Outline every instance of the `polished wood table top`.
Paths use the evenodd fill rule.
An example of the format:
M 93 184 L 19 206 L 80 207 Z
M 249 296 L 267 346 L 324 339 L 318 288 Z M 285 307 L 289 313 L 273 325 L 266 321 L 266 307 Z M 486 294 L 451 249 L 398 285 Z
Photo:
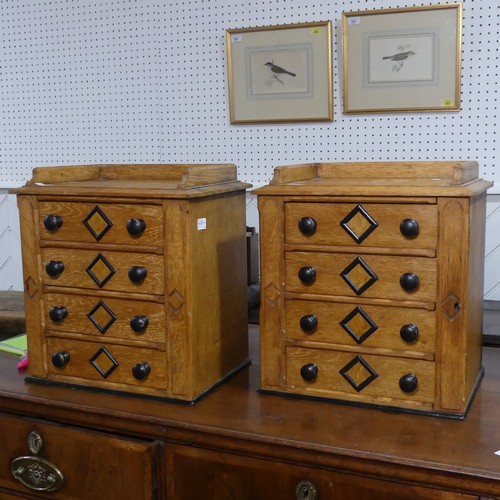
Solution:
M 247 453 L 311 465 L 404 480 L 424 481 L 430 485 L 460 489 L 462 484 L 466 490 L 500 494 L 500 349 L 484 347 L 483 362 L 486 372 L 466 420 L 460 420 L 392 412 L 333 403 L 259 394 L 258 327 L 250 327 L 250 336 L 254 363 L 217 388 L 204 399 L 193 406 L 128 396 L 106 394 L 89 390 L 26 383 L 16 367 L 17 357 L 0 354 L 0 411 L 55 420 L 59 422 L 149 438 L 205 446 L 231 452 L 244 448 Z

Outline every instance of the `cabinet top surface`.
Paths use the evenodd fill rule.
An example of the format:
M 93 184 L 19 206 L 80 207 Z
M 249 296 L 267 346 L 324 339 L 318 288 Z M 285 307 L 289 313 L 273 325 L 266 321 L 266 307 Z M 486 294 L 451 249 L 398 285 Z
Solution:
M 337 162 L 313 163 L 275 167 L 273 178 L 268 185 L 254 190 L 253 193 L 260 195 L 293 195 L 297 194 L 312 196 L 456 196 L 473 196 L 485 191 L 494 184 L 478 177 L 478 163 L 471 161 L 420 161 L 418 162 Z
M 5 412 L 19 413 L 33 417 L 52 419 L 56 421 L 156 439 L 188 440 L 192 444 L 223 448 L 233 441 L 264 449 L 281 449 L 287 458 L 289 453 L 307 453 L 307 459 L 322 465 L 333 456 L 347 461 L 354 458 L 373 463 L 391 464 L 395 467 L 417 468 L 445 474 L 451 472 L 470 477 L 492 480 L 500 487 L 500 456 L 496 454 L 500 447 L 500 349 L 484 348 L 485 375 L 466 420 L 457 420 L 355 407 L 327 402 L 289 398 L 259 393 L 259 366 L 255 364 L 242 370 L 192 407 L 169 402 L 24 382 L 24 373 L 18 373 L 15 356 L 0 353 L 0 409 Z M 251 351 L 258 357 L 258 333 L 250 331 Z
M 187 198 L 204 196 L 245 189 L 252 185 L 238 181 L 236 166 L 232 164 L 200 164 L 196 165 L 176 164 L 134 164 L 110 165 L 90 165 L 55 167 L 38 167 L 33 170 L 32 178 L 22 187 L 10 191 L 16 194 L 87 196 L 129 196 L 141 198 L 168 197 Z

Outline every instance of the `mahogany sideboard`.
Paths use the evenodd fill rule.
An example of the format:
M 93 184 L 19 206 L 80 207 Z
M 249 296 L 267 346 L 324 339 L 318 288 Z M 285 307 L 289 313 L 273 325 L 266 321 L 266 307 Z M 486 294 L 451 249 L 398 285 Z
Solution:
M 0 353 L 0 498 L 9 500 L 22 498 L 81 499 L 293 499 L 297 498 L 342 499 L 481 499 L 500 498 L 500 437 L 500 349 L 485 348 L 483 358 L 486 374 L 467 417 L 464 421 L 287 397 L 266 395 L 259 392 L 258 326 L 250 326 L 250 351 L 255 361 L 193 406 L 141 397 L 25 382 L 25 373 L 18 373 L 15 356 Z M 27 457 L 35 487 L 46 487 L 48 475 L 36 464 L 48 462 L 61 472 L 63 479 L 59 489 L 49 493 L 33 491 L 15 479 L 11 469 L 21 468 L 18 457 Z M 41 441 L 28 443 L 28 436 L 35 431 Z

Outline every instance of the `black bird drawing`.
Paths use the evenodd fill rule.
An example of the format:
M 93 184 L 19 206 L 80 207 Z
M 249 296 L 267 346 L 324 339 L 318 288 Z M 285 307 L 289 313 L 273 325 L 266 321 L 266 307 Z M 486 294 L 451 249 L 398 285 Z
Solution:
M 264 64 L 270 69 L 270 70 L 272 74 L 273 78 L 275 78 L 283 85 L 284 85 L 283 81 L 278 77 L 278 75 L 285 74 L 289 75 L 293 77 L 296 77 L 296 73 L 291 72 L 281 67 L 276 65 L 272 62 L 268 62 Z
M 383 57 L 383 60 L 399 61 L 403 61 L 407 59 L 408 59 L 408 57 L 416 54 L 412 51 L 408 51 L 406 52 L 402 52 L 394 54 L 395 55 L 387 56 Z

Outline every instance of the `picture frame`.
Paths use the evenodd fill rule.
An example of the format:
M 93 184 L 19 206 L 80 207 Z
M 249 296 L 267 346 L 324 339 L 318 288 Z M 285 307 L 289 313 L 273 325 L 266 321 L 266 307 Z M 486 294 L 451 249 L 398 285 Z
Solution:
M 347 12 L 342 14 L 342 28 L 343 114 L 358 113 L 460 111 L 462 12 L 462 5 L 457 3 L 438 5 L 384 9 L 360 12 Z
M 226 45 L 230 124 L 238 124 L 333 121 L 332 59 L 332 30 L 331 21 L 226 30 Z

